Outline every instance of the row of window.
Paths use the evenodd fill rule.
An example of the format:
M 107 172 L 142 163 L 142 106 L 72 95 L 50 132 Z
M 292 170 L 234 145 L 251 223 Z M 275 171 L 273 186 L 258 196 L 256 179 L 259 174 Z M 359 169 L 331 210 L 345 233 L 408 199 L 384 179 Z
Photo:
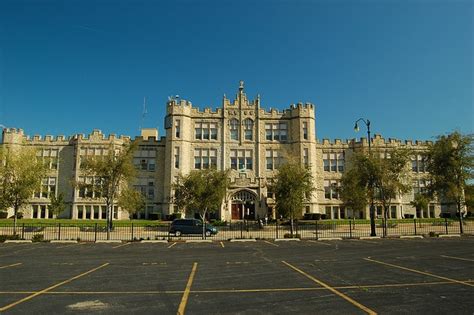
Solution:
M 77 219 L 106 219 L 107 207 L 104 205 L 78 205 L 77 208 Z M 114 205 L 113 213 L 113 217 L 114 219 L 118 219 L 118 207 Z
M 155 171 L 156 167 L 156 159 L 154 158 L 134 158 L 133 161 L 133 163 L 136 169 L 146 171 Z
M 345 164 L 344 156 L 344 152 L 340 152 L 338 153 L 323 153 L 323 165 L 324 171 L 329 172 L 344 172 Z
M 55 170 L 58 168 L 58 162 L 59 158 L 58 156 L 59 150 L 57 149 L 41 149 L 43 150 L 39 150 L 36 152 L 37 160 L 40 162 L 44 163 L 44 164 L 48 169 Z
M 39 191 L 35 191 L 34 195 L 34 199 L 35 198 L 49 199 L 52 194 L 53 196 L 56 192 L 56 183 L 57 179 L 54 177 L 48 177 L 42 179 L 41 184 Z

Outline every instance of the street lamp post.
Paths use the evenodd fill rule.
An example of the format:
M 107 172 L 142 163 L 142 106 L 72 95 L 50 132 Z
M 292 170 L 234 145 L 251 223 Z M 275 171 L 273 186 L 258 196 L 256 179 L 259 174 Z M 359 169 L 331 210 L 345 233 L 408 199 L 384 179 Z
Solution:
M 370 212 L 369 210 L 370 216 L 371 236 L 376 236 L 375 219 L 375 211 L 374 202 L 373 189 L 371 189 L 371 195 L 372 193 L 371 199 Z M 368 142 L 369 152 L 370 155 L 371 151 L 371 146 L 370 125 L 370 120 L 361 118 L 360 118 L 355 122 L 354 129 L 356 132 L 360 130 L 359 129 L 358 122 L 362 121 L 366 126 L 367 128 Z

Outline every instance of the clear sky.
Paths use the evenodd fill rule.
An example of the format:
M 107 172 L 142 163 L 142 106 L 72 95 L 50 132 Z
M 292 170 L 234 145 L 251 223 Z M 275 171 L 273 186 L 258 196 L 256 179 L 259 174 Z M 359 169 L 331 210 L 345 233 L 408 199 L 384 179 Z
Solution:
M 162 135 L 167 96 L 178 94 L 200 108 L 220 106 L 223 93 L 233 100 L 240 80 L 245 80 L 245 91 L 250 99 L 261 93 L 262 107 L 282 109 L 300 101 L 316 103 L 317 137 L 334 139 L 364 136 L 365 126 L 356 134 L 353 129 L 354 121 L 361 117 L 371 119 L 373 132 L 391 138 L 428 140 L 454 130 L 472 134 L 474 124 L 473 79 L 474 1 L 388 0 L 343 1 L 311 0 L 160 1 L 76 0 L 63 1 L 23 0 L 0 0 L 0 125 L 23 128 L 27 134 L 65 134 L 88 133 L 95 127 L 104 132 L 136 136 L 140 125 L 143 97 L 147 97 L 147 112 L 143 126 L 159 128 Z

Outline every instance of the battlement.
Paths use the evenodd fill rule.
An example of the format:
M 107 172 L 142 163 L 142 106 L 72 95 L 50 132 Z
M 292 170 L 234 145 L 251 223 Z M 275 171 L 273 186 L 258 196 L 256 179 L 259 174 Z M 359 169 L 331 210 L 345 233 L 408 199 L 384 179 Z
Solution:
M 390 138 L 385 139 L 379 134 L 375 134 L 372 140 L 371 145 L 374 147 L 380 147 L 382 146 L 391 147 L 395 146 L 400 147 L 406 147 L 412 149 L 425 149 L 429 145 L 433 143 L 432 141 L 422 141 L 418 140 L 414 141 L 410 140 L 405 140 L 403 141 L 398 139 Z M 342 140 L 338 139 L 331 140 L 326 138 L 321 140 L 323 141 L 318 143 L 324 147 L 343 147 L 354 146 L 359 147 L 364 146 L 368 146 L 368 141 L 366 137 L 362 137 L 358 139 L 355 138 Z

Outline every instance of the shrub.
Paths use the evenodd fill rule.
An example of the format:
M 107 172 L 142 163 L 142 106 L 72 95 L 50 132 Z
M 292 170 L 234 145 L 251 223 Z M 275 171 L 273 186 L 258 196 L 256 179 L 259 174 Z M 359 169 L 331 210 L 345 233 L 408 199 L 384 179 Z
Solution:
M 44 235 L 42 234 L 36 234 L 32 236 L 32 242 L 43 242 L 44 240 Z
M 2 243 L 6 241 L 7 240 L 20 240 L 20 236 L 17 234 L 15 235 L 0 235 L 0 243 Z
M 430 237 L 438 237 L 438 233 L 433 231 L 430 231 L 429 234 Z
M 299 238 L 302 236 L 299 234 L 295 234 L 291 235 L 290 233 L 285 233 L 284 236 L 284 238 Z
M 8 217 L 8 212 L 6 211 L 0 211 L 0 219 L 4 219 Z
M 215 220 L 211 220 L 211 224 L 215 226 L 227 226 L 227 221 Z

